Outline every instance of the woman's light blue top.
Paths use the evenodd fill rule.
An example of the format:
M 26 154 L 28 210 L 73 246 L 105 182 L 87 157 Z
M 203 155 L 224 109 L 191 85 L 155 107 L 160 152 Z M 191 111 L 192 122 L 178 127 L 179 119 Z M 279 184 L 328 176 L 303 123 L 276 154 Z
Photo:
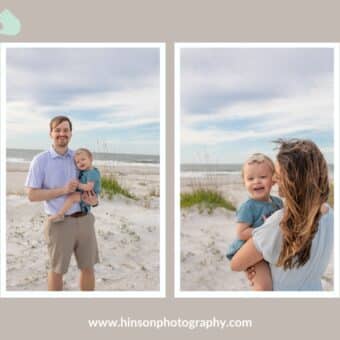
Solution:
M 321 217 L 319 223 L 318 230 L 313 239 L 311 249 L 310 258 L 306 264 L 302 267 L 285 270 L 281 267 L 276 266 L 277 261 L 280 254 L 282 242 L 282 233 L 279 224 L 283 216 L 283 209 L 276 212 L 260 227 L 253 230 L 253 241 L 258 251 L 262 253 L 265 260 L 269 263 L 271 271 L 273 283 L 273 290 L 278 291 L 315 291 L 322 290 L 321 278 L 326 269 L 330 259 L 333 249 L 334 226 L 333 221 L 333 211 L 330 207 L 328 213 Z

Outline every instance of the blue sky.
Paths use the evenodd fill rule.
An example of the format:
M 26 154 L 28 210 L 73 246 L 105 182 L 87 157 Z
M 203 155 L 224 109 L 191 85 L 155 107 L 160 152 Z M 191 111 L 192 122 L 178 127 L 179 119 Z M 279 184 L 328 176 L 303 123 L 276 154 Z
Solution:
M 11 48 L 7 50 L 7 119 L 6 117 L 7 148 L 46 149 L 50 144 L 48 124 L 51 118 L 60 114 L 70 116 L 74 126 L 71 147 L 87 147 L 94 151 L 145 154 L 159 154 L 160 124 L 160 64 L 158 48 Z
M 181 163 L 242 163 L 249 154 L 256 152 L 263 152 L 274 158 L 275 153 L 272 141 L 278 138 L 306 138 L 316 142 L 329 162 L 333 164 L 333 49 L 329 48 L 181 48 Z

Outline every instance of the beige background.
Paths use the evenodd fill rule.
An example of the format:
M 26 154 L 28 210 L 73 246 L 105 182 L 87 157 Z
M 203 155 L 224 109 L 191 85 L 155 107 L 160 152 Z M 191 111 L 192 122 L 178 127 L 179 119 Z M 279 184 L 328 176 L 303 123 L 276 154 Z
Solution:
M 167 116 L 166 120 L 167 156 L 167 210 L 166 214 L 167 238 L 167 299 L 0 299 L 0 336 L 9 339 L 106 339 L 121 338 L 172 339 L 177 336 L 179 340 L 191 336 L 200 339 L 242 339 L 271 338 L 280 339 L 293 338 L 319 339 L 328 334 L 340 334 L 339 316 L 340 299 L 173 299 L 173 295 L 174 197 L 173 183 L 174 143 L 174 75 L 173 42 L 340 42 L 340 5 L 336 6 L 337 1 L 284 1 L 271 1 L 181 0 L 164 1 L 160 0 L 92 1 L 73 0 L 43 1 L 1 0 L 0 9 L 9 8 L 22 20 L 22 33 L 17 37 L 9 39 L 0 36 L 0 41 L 27 42 L 167 42 Z M 113 319 L 121 316 L 135 318 L 169 318 L 206 319 L 214 316 L 221 319 L 253 319 L 254 325 L 253 329 L 203 330 L 190 331 L 181 329 L 88 329 L 86 319 Z

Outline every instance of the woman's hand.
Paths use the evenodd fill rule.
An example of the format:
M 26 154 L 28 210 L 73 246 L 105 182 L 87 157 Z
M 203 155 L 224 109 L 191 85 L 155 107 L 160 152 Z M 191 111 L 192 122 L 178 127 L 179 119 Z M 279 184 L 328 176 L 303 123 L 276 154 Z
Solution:
M 89 205 L 94 206 L 98 204 L 98 199 L 95 192 L 93 191 L 84 191 L 82 194 L 81 198 L 85 203 Z
M 328 205 L 324 203 L 324 204 L 321 205 L 320 211 L 322 215 L 327 214 L 329 210 L 329 209 Z

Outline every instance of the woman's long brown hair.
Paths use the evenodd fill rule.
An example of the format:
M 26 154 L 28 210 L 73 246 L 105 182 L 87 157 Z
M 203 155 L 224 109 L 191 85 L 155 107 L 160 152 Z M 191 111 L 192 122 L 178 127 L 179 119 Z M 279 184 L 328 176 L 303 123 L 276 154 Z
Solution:
M 329 193 L 328 169 L 327 164 L 322 154 L 317 146 L 312 141 L 295 139 L 293 140 L 279 140 L 275 142 L 279 144 L 279 150 L 277 158 L 280 168 L 280 191 L 285 199 L 285 206 L 283 218 L 280 224 L 283 236 L 282 249 L 277 264 L 277 266 L 287 269 L 297 268 L 304 265 L 309 259 L 313 239 L 318 229 L 318 225 L 321 214 L 320 209 L 322 204 L 327 202 Z

